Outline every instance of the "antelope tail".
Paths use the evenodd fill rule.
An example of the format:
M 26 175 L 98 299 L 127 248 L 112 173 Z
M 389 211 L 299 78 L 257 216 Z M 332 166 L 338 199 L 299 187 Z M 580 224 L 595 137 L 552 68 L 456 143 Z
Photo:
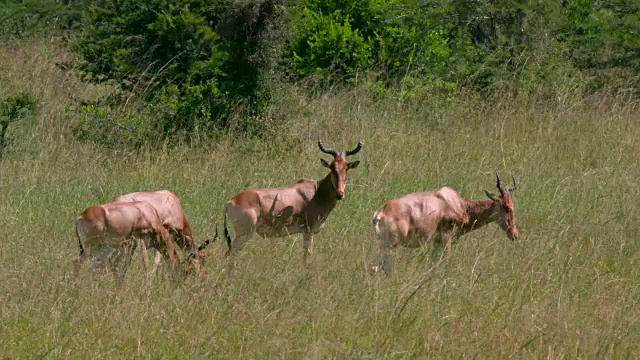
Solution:
M 231 238 L 229 234 L 227 220 L 227 208 L 225 207 L 223 218 L 224 234 L 228 247 L 229 254 L 231 251 L 231 242 L 232 242 Z
M 84 247 L 83 247 L 78 228 L 77 223 L 76 224 L 76 234 L 78 242 L 80 249 L 80 256 L 84 255 Z

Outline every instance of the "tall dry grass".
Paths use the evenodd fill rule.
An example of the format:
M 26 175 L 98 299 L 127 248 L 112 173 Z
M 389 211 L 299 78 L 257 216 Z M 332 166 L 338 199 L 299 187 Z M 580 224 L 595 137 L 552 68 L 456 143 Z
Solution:
M 0 353 L 6 357 L 99 358 L 472 358 L 634 358 L 640 356 L 640 296 L 639 191 L 640 115 L 636 105 L 602 97 L 598 106 L 565 98 L 549 107 L 529 99 L 462 99 L 441 106 L 432 102 L 400 103 L 391 99 L 376 100 L 359 89 L 310 99 L 293 91 L 277 114 L 288 117 L 280 141 L 227 141 L 196 148 L 182 147 L 141 151 L 111 150 L 75 141 L 70 134 L 76 116 L 64 109 L 75 98 L 94 98 L 104 90 L 85 84 L 53 64 L 70 55 L 54 41 L 0 47 L 0 97 L 28 89 L 41 101 L 37 119 L 11 124 L 12 149 L 0 165 Z M 224 202 L 246 187 L 283 186 L 304 177 L 319 178 L 325 175 L 315 140 L 319 133 L 329 146 L 347 148 L 362 137 L 366 148 L 356 156 L 363 164 L 348 174 L 347 194 L 316 238 L 314 268 L 304 268 L 300 236 L 268 240 L 255 238 L 243 249 L 233 274 L 229 274 L 222 255 L 210 259 L 201 276 L 182 279 L 163 269 L 151 286 L 145 286 L 142 262 L 135 259 L 121 286 L 110 277 L 83 273 L 76 281 L 70 278 L 70 261 L 78 252 L 73 226 L 76 215 L 86 207 L 133 190 L 172 188 L 179 194 L 199 241 L 213 236 Z M 424 251 L 398 250 L 395 255 L 394 276 L 367 277 L 363 266 L 373 257 L 376 245 L 370 221 L 373 212 L 387 200 L 415 191 L 450 185 L 469 197 L 482 197 L 484 189 L 493 190 L 495 170 L 519 180 L 515 201 L 521 240 L 513 243 L 494 224 L 467 235 L 455 243 L 451 259 L 436 265 Z M 213 247 L 225 251 L 221 242 Z

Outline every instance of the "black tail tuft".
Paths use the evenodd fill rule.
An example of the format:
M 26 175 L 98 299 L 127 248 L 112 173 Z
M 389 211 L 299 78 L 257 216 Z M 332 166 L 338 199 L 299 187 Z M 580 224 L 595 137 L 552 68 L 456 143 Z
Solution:
M 224 234 L 228 247 L 229 253 L 231 250 L 231 243 L 232 241 L 228 230 L 227 221 L 227 217 L 226 210 L 225 208 L 224 219 Z
M 81 241 L 79 231 L 76 223 L 76 233 L 78 241 L 78 242 L 80 249 L 80 256 L 84 255 L 84 251 L 85 251 Z

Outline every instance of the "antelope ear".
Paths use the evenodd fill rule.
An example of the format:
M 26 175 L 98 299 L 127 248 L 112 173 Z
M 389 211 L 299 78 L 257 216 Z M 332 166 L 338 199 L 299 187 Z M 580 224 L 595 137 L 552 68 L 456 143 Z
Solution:
M 499 201 L 499 200 L 496 196 L 495 194 L 489 193 L 489 192 L 485 190 L 484 193 L 485 191 L 486 196 L 490 199 L 494 201 Z
M 353 161 L 355 162 L 350 162 L 348 165 L 348 169 L 353 169 L 358 167 L 360 163 L 360 161 Z
M 330 164 L 327 160 L 321 158 L 321 163 L 324 167 L 329 168 L 330 168 L 331 165 Z

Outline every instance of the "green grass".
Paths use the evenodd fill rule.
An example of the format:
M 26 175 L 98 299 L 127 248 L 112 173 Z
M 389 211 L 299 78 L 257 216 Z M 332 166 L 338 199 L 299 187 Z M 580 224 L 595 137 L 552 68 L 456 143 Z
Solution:
M 55 68 L 54 63 L 70 55 L 54 43 L 39 43 L 0 47 L 0 97 L 24 90 L 32 91 L 40 101 L 38 119 L 11 124 L 12 144 L 0 167 L 0 354 L 7 357 L 98 358 L 461 358 L 634 358 L 640 356 L 639 184 L 640 116 L 637 104 L 604 97 L 581 103 L 559 103 L 547 107 L 520 100 L 462 101 L 453 106 L 401 105 L 389 99 L 376 101 L 357 90 L 308 99 L 293 92 L 282 113 L 288 123 L 277 142 L 233 142 L 227 139 L 204 147 L 149 150 L 139 153 L 111 150 L 75 141 L 70 133 L 77 116 L 63 110 L 74 98 L 90 98 L 103 91 Z M 362 136 L 366 148 L 353 158 L 363 163 L 348 174 L 347 193 L 315 240 L 315 266 L 309 271 L 303 265 L 301 236 L 266 240 L 255 238 L 243 249 L 232 277 L 226 267 L 223 242 L 212 245 L 222 253 L 209 259 L 201 276 L 180 281 L 163 268 L 151 286 L 145 286 L 142 262 L 136 257 L 121 287 L 110 277 L 83 272 L 75 282 L 70 279 L 70 260 L 79 252 L 74 233 L 75 217 L 86 207 L 131 191 L 170 188 L 178 192 L 200 242 L 214 234 L 225 201 L 247 187 L 284 186 L 304 177 L 319 179 L 325 175 L 316 141 L 318 133 L 329 147 L 353 147 Z M 425 251 L 398 250 L 393 275 L 370 277 L 363 270 L 377 249 L 370 221 L 373 212 L 388 200 L 410 192 L 450 185 L 470 197 L 483 197 L 483 189 L 493 190 L 495 169 L 506 179 L 515 174 L 519 182 L 514 201 L 521 241 L 511 242 L 495 224 L 464 236 L 454 244 L 451 259 L 435 265 Z

